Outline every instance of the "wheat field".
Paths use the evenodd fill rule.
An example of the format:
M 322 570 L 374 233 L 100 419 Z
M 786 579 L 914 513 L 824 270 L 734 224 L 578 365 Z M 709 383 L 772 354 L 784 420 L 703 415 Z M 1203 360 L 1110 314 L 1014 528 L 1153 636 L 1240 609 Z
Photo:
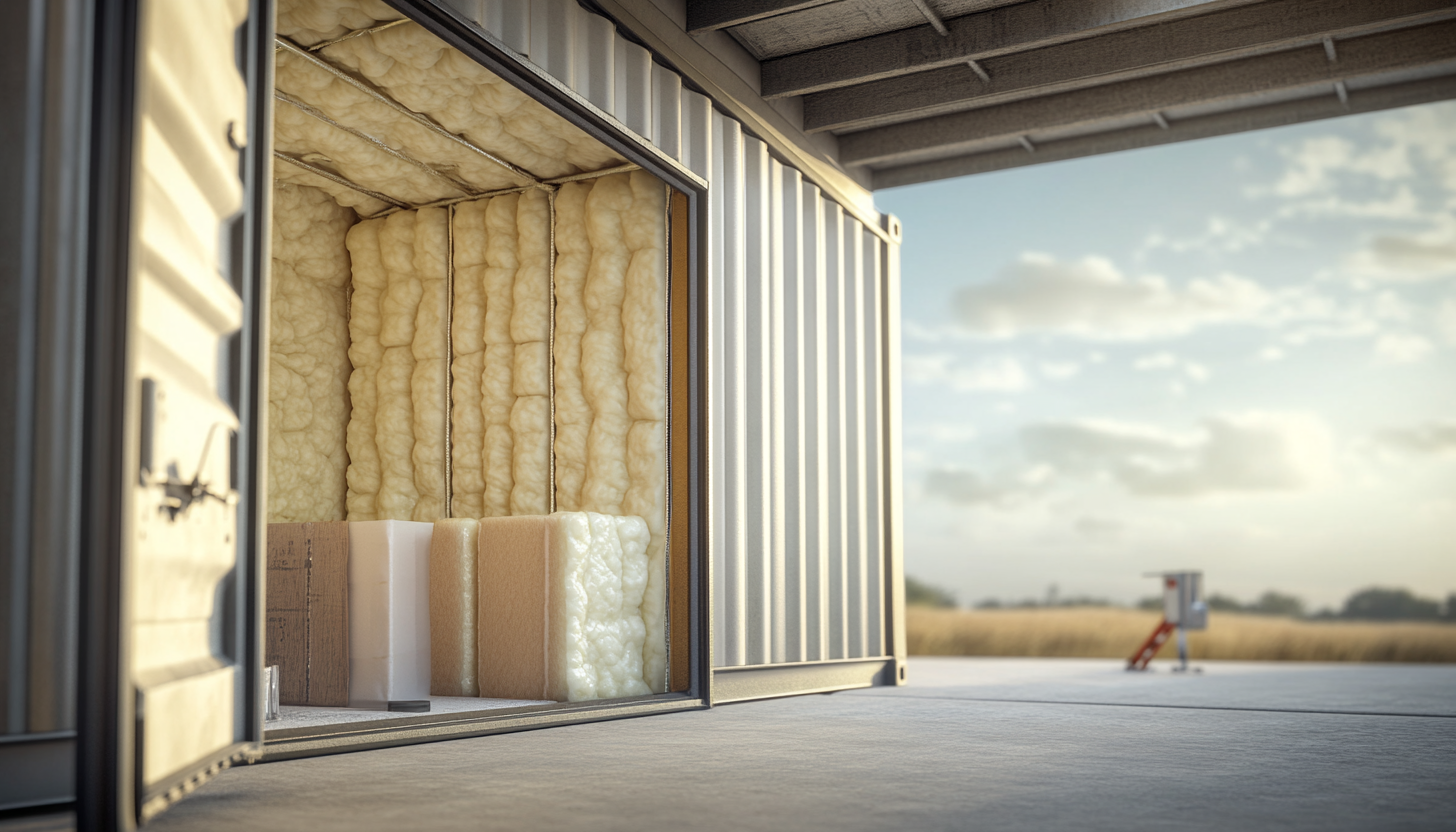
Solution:
M 1131 655 L 1160 620 L 1160 613 L 1127 609 L 1091 607 L 985 610 L 972 611 L 910 607 L 905 611 L 908 648 L 910 655 L 1077 657 L 1125 658 Z M 1343 662 L 1395 662 L 1456 663 L 1456 624 L 1310 621 L 1242 613 L 1211 613 L 1207 631 L 1189 633 L 1189 655 L 1195 659 Z M 1176 657 L 1175 639 L 1170 639 L 1158 654 L 1160 658 Z

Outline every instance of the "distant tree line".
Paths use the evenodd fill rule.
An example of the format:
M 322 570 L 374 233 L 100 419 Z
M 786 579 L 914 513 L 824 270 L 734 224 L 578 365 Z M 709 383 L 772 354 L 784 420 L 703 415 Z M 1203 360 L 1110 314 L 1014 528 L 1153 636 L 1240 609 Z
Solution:
M 1296 596 L 1272 590 L 1265 592 L 1252 602 L 1244 603 L 1226 595 L 1215 593 L 1205 598 L 1209 608 L 1215 611 L 1248 613 L 1315 620 L 1418 621 L 1456 623 L 1456 593 L 1449 594 L 1445 601 L 1421 597 L 1406 589 L 1371 587 L 1352 593 L 1338 610 L 1328 608 L 1309 613 L 1304 601 Z M 1087 596 L 1060 597 L 1054 584 L 1043 599 L 1006 600 L 987 598 L 973 604 L 974 609 L 1016 609 L 1120 606 L 1106 599 Z M 905 576 L 906 605 L 949 609 L 959 607 L 954 593 L 936 585 Z M 1163 609 L 1163 599 L 1161 595 L 1143 598 L 1135 606 L 1140 609 L 1157 610 Z

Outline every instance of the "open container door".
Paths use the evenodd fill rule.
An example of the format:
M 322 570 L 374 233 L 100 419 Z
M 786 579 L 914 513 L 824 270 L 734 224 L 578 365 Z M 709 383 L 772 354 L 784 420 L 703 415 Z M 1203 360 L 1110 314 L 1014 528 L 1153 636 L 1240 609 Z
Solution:
M 92 420 L 123 418 L 111 444 L 100 441 L 106 426 L 93 427 L 92 448 L 113 456 L 106 483 L 91 483 L 89 519 L 105 518 L 90 531 L 93 573 L 87 581 L 85 710 L 94 721 L 84 733 L 78 806 L 82 828 L 133 828 L 235 761 L 256 757 L 261 747 L 258 641 L 260 603 L 257 460 L 260 312 L 259 264 L 265 260 L 267 169 L 267 97 L 251 93 L 270 88 L 272 8 L 265 0 L 147 0 L 118 4 L 98 22 L 97 132 L 107 129 L 109 92 L 135 103 L 109 113 L 123 149 L 113 158 L 112 257 L 93 280 L 92 321 L 109 320 L 115 356 L 105 354 L 105 328 L 94 327 L 91 377 L 110 376 L 113 395 L 109 402 L 93 391 Z M 130 78 L 106 79 L 107 60 Z M 105 185 L 106 154 L 98 149 L 95 162 Z M 97 258 L 107 255 L 103 229 Z M 104 203 L 93 216 L 108 217 Z

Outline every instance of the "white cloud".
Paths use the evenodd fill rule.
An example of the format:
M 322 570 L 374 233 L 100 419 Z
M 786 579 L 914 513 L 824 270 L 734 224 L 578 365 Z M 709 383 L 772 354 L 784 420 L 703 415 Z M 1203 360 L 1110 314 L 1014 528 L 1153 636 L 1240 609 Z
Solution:
M 927 473 L 924 483 L 925 494 L 961 505 L 1009 507 L 1021 502 L 1042 487 L 1051 473 L 1046 466 L 1036 466 L 1017 473 L 988 477 L 969 470 L 954 468 L 940 468 Z
M 1143 371 L 1170 369 L 1179 365 L 1179 359 L 1170 352 L 1162 352 L 1156 354 L 1145 356 L 1135 360 L 1133 364 L 1134 369 Z
M 1375 443 L 1382 449 L 1395 452 L 1401 455 L 1423 457 L 1445 456 L 1456 457 L 1456 420 L 1437 421 L 1380 431 L 1375 434 Z
M 1208 369 L 1203 365 L 1190 361 L 1185 360 L 1169 352 L 1165 351 L 1137 358 L 1132 365 L 1135 370 L 1147 372 L 1168 370 L 1178 372 L 1194 381 L 1205 381 L 1209 375 Z M 1174 393 L 1182 393 L 1181 385 L 1177 385 L 1178 389 Z
M 976 438 L 979 434 L 976 428 L 970 424 L 952 423 L 926 423 L 905 426 L 907 435 L 926 438 L 934 442 L 947 444 L 968 442 Z
M 1080 371 L 1080 365 L 1074 362 L 1044 362 L 1039 365 L 1040 372 L 1045 376 L 1054 379 L 1065 379 L 1077 375 Z
M 1001 356 L 983 359 L 969 366 L 959 363 L 954 355 L 946 353 L 905 356 L 903 365 L 906 380 L 911 383 L 944 387 L 961 392 L 1020 392 L 1030 387 L 1030 378 L 1020 362 L 1013 357 Z
M 1456 346 L 1456 296 L 1442 302 L 1436 312 L 1436 320 L 1437 328 L 1448 344 Z
M 1158 276 L 1131 277 L 1123 274 L 1109 259 L 1091 256 L 1067 263 L 1043 254 L 1026 253 L 991 282 L 962 288 L 953 299 L 960 324 L 978 337 L 1006 338 L 1029 332 L 1043 332 L 1106 340 L 1135 340 L 1182 335 L 1204 325 L 1245 321 L 1255 318 L 1270 302 L 1270 294 L 1250 280 L 1228 275 L 1191 281 L 1179 287 Z
M 1392 364 L 1404 364 L 1417 362 L 1426 357 L 1433 350 L 1433 344 L 1428 340 L 1420 336 L 1407 333 L 1386 333 L 1377 338 L 1374 345 L 1374 351 L 1377 358 L 1381 363 Z
M 1428 229 L 1410 233 L 1391 233 L 1376 235 L 1365 248 L 1353 254 L 1347 262 L 1352 271 L 1361 275 L 1390 280 L 1425 280 L 1456 275 L 1456 219 L 1445 217 L 1435 222 Z
M 1259 360 L 1265 362 L 1274 362 L 1282 360 L 1286 355 L 1285 351 L 1277 347 L 1271 347 L 1263 348 L 1258 355 Z
M 1245 413 L 1214 416 L 1206 420 L 1198 432 L 1174 433 L 1144 425 L 1090 421 L 1051 422 L 1026 426 L 1021 433 L 1022 448 L 1029 460 L 1050 465 L 1060 473 L 1111 478 L 1132 493 L 1150 497 L 1195 497 L 1219 494 L 1304 490 L 1326 479 L 1330 466 L 1330 433 L 1316 417 L 1301 414 Z
M 1091 516 L 1082 516 L 1074 524 L 1074 529 L 1080 534 L 1088 538 L 1101 539 L 1119 536 L 1124 529 L 1124 524 L 1116 520 Z

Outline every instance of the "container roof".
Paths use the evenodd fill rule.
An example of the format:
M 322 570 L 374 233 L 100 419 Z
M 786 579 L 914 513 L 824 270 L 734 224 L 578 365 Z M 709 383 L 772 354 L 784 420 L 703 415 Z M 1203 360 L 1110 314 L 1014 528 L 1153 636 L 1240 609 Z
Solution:
M 687 31 L 696 36 L 724 30 L 759 62 L 763 98 L 799 100 L 805 133 L 837 136 L 839 164 L 882 188 L 1456 97 L 1456 0 L 686 0 Z

